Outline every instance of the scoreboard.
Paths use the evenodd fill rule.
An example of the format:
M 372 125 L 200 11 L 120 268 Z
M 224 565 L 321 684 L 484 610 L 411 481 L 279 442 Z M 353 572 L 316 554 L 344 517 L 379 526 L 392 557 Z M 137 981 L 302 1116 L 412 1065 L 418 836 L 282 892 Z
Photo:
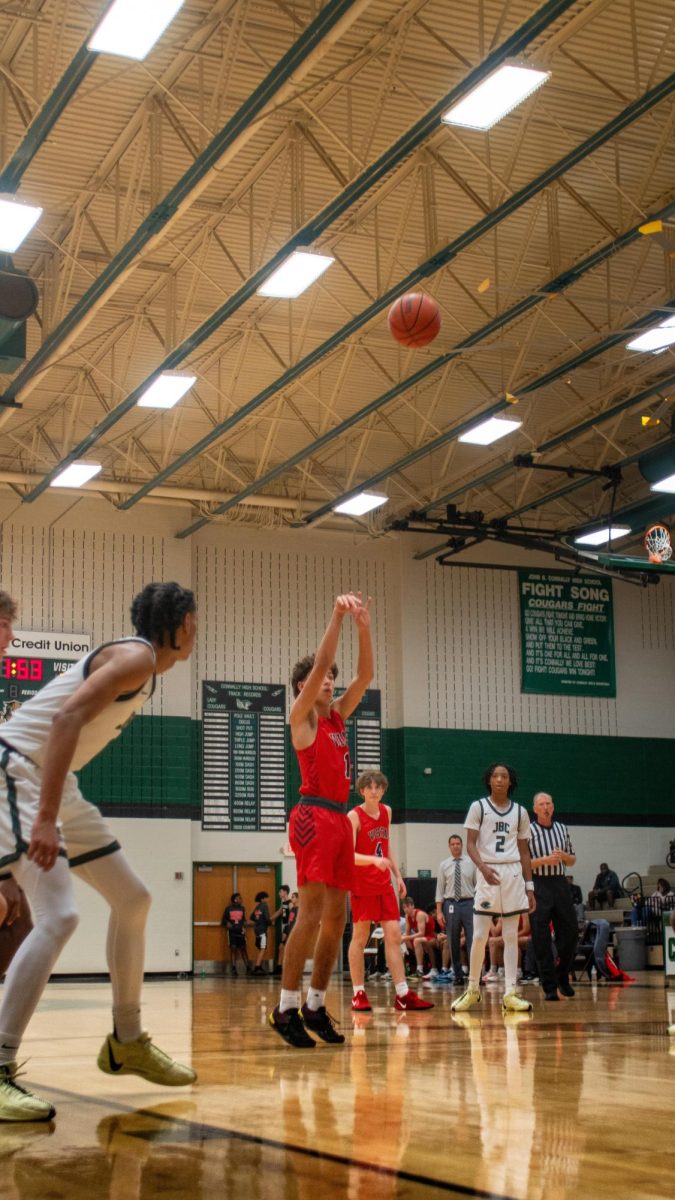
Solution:
M 57 675 L 65 672 L 77 661 L 86 655 L 91 649 L 91 638 L 89 634 L 15 630 L 12 641 L 0 663 L 0 721 L 6 721 L 19 706 L 34 695 Z

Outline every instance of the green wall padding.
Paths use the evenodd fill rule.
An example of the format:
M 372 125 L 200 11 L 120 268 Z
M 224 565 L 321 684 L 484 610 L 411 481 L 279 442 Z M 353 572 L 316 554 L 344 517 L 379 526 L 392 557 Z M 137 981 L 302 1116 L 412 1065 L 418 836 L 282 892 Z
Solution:
M 382 730 L 382 768 L 391 782 L 387 798 L 398 820 L 442 820 L 445 816 L 462 817 L 471 801 L 483 793 L 482 774 L 489 763 L 498 760 L 511 763 L 519 774 L 518 799 L 529 807 L 535 790 L 550 791 L 561 814 L 600 824 L 675 823 L 675 806 L 669 781 L 675 774 L 675 740 L 409 728 Z M 186 718 L 145 716 L 133 721 L 121 736 L 79 774 L 84 795 L 111 815 L 177 816 L 201 819 L 201 722 Z M 298 796 L 299 772 L 287 729 L 286 801 L 289 810 Z

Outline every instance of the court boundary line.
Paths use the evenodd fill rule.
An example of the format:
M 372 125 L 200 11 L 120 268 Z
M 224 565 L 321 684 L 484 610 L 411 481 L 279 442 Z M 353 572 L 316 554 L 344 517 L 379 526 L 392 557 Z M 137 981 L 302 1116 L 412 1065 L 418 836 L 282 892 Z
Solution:
M 121 1102 L 82 1094 L 59 1088 L 48 1088 L 49 1092 L 74 1100 L 105 1107 L 114 1107 L 119 1113 L 149 1117 L 157 1120 L 195 1130 L 203 1130 L 210 1136 L 216 1135 L 226 1140 L 237 1140 L 271 1149 L 293 1153 L 306 1158 L 324 1161 L 347 1167 L 354 1167 L 377 1175 L 396 1178 L 404 1182 L 416 1183 L 423 1186 L 482 1200 L 518 1200 L 517 1197 L 438 1179 L 413 1172 L 368 1162 L 331 1151 L 323 1151 L 313 1147 L 307 1147 L 262 1136 L 219 1127 L 204 1121 L 195 1121 L 188 1118 L 155 1112 L 150 1108 L 131 1107 Z

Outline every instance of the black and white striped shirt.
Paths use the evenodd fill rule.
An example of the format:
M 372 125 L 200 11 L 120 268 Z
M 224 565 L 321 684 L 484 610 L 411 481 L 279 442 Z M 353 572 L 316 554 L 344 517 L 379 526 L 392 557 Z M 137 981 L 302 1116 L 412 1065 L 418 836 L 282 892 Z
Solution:
M 569 854 L 574 854 L 568 830 L 566 824 L 553 820 L 550 826 L 544 827 L 537 822 L 534 816 L 530 827 L 529 840 L 530 852 L 532 860 L 548 856 L 557 848 Z M 555 865 L 542 865 L 538 867 L 533 867 L 533 876 L 564 876 L 567 870 L 562 862 Z

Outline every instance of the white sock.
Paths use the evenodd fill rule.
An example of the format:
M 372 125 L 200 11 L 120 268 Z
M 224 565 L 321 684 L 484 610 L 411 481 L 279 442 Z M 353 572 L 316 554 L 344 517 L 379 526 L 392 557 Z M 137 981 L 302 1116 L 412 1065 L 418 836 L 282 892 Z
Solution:
M 4 1034 L 0 1032 L 0 1066 L 2 1066 L 16 1061 L 19 1045 L 19 1040 L 9 1034 Z
M 519 919 L 516 915 L 511 917 L 503 918 L 502 928 L 504 941 L 504 963 L 505 989 L 506 993 L 515 990 L 518 959 L 518 927 Z
M 355 995 L 359 993 L 360 991 L 364 990 L 364 985 L 362 984 L 355 985 L 357 984 L 353 985 L 353 994 Z
M 279 1005 L 279 1012 L 283 1013 L 292 1009 L 299 1009 L 301 1001 L 300 991 L 295 991 L 282 989 Z
M 59 856 L 50 872 L 44 871 L 23 856 L 16 865 L 15 872 L 17 880 L 28 896 L 33 914 L 34 928 L 20 946 L 7 972 L 2 992 L 2 1004 L 0 1008 L 0 1029 L 3 1033 L 0 1043 L 0 1063 L 14 1061 L 24 1032 L 39 1002 L 54 965 L 63 947 L 76 927 L 78 918 L 72 891 L 72 884 L 68 864 L 64 857 Z
M 485 914 L 479 914 L 474 917 L 474 926 L 473 939 L 470 957 L 469 980 L 469 986 L 474 990 L 478 990 L 481 976 L 491 918 Z
M 396 995 L 400 997 L 406 995 L 409 989 L 406 981 L 402 981 L 395 986 Z
M 135 1004 L 113 1006 L 113 1022 L 114 1034 L 117 1040 L 122 1043 L 130 1043 L 140 1038 L 142 1032 L 141 1025 L 141 1014 L 140 1007 Z
M 316 1011 L 325 1005 L 325 1001 L 326 991 L 317 989 L 310 986 L 308 989 L 307 998 L 307 1006 L 312 1011 Z
M 113 1013 L 119 1041 L 126 1042 L 134 1040 L 141 1034 L 140 1012 L 145 950 L 145 928 L 151 901 L 148 890 L 129 865 L 123 852 L 117 851 L 72 869 L 74 873 L 103 897 L 110 907 L 106 949 L 113 994 Z

